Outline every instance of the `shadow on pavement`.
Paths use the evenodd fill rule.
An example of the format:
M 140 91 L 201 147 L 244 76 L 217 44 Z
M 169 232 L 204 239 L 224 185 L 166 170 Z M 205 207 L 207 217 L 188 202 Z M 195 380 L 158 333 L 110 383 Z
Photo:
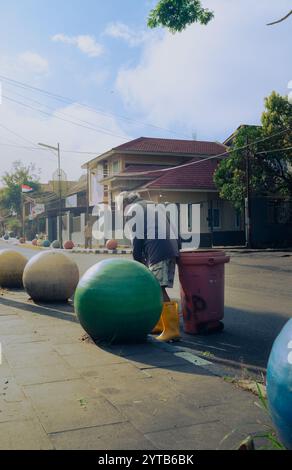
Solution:
M 76 323 L 80 323 L 79 322 L 74 312 L 73 305 L 69 303 L 55 304 L 45 304 L 24 302 L 20 300 L 14 300 L 10 298 L 6 298 L 0 297 L 0 305 L 16 308 L 26 311 L 28 311 L 42 315 L 52 316 L 51 317 Z M 61 306 L 62 310 L 59 310 Z
M 151 341 L 145 344 L 107 345 L 96 343 L 98 347 L 116 355 L 132 359 L 141 365 L 141 369 L 153 367 L 174 368 L 189 365 L 184 359 L 175 355 L 181 347 L 191 349 L 194 354 L 204 358 L 210 362 L 231 370 L 233 373 L 242 375 L 244 370 L 257 375 L 265 371 L 270 352 L 275 339 L 288 319 L 288 318 L 275 312 L 252 311 L 226 307 L 224 320 L 225 328 L 223 332 L 212 334 L 208 336 L 197 335 L 195 336 L 182 333 L 182 341 L 173 345 L 164 345 Z M 37 304 L 9 298 L 0 297 L 0 305 L 16 308 L 42 315 L 46 315 L 58 319 L 75 323 L 79 323 L 74 311 L 73 303 L 53 304 Z M 189 364 L 193 371 L 194 365 Z
M 270 312 L 246 310 L 242 310 L 234 308 L 226 307 L 224 320 L 225 328 L 223 332 L 217 333 L 207 336 L 194 336 L 183 333 L 183 337 L 181 345 L 192 349 L 198 353 L 209 355 L 210 361 L 223 364 L 223 365 L 240 370 L 246 369 L 255 372 L 265 372 L 270 352 L 274 341 L 289 318 L 276 312 Z

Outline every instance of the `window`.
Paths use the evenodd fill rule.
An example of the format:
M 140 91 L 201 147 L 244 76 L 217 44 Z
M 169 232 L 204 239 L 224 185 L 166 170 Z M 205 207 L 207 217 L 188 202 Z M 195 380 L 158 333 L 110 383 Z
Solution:
M 235 215 L 235 228 L 239 230 L 241 227 L 241 214 L 239 210 L 236 210 Z
M 112 165 L 112 174 L 114 175 L 119 173 L 120 171 L 120 162 L 121 161 L 117 160 L 113 162 Z
M 75 232 L 80 232 L 81 230 L 81 217 L 79 216 L 77 217 L 73 217 L 72 220 L 72 231 Z
M 212 215 L 211 209 L 208 210 L 208 224 L 209 228 L 211 228 L 213 224 L 213 229 L 217 229 L 221 227 L 220 213 L 220 209 L 218 208 L 214 208 L 213 211 L 213 218 Z
M 108 163 L 106 162 L 104 162 L 103 169 L 103 176 L 104 178 L 108 177 Z

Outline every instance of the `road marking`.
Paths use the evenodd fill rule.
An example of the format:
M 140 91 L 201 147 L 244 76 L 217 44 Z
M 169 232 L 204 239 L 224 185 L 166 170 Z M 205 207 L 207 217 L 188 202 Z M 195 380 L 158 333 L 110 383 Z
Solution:
M 178 353 L 174 353 L 174 355 L 183 359 L 195 365 L 200 366 L 208 365 L 212 365 L 212 362 L 206 360 L 200 357 L 188 352 L 176 352 Z

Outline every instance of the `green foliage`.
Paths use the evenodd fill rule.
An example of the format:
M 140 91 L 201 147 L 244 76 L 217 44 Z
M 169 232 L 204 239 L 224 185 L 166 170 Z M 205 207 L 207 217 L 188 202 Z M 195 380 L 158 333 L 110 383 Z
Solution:
M 22 227 L 22 225 L 20 221 L 17 218 L 13 217 L 13 218 L 8 219 L 5 225 L 8 232 L 12 232 L 16 234 L 20 232 Z
M 5 186 L 2 190 L 0 194 L 0 206 L 2 210 L 6 211 L 11 214 L 15 213 L 17 216 L 21 216 L 21 196 L 22 192 L 21 189 L 21 185 L 25 184 L 31 186 L 36 192 L 39 188 L 39 177 L 35 171 L 35 166 L 32 164 L 26 166 L 21 163 L 21 161 L 14 161 L 11 172 L 6 172 L 3 177 L 2 180 Z
M 268 428 L 266 432 L 262 434 L 258 434 L 253 438 L 256 439 L 265 439 L 268 443 L 268 445 L 260 449 L 261 450 L 286 450 L 285 446 L 284 446 L 278 438 L 276 433 L 274 429 L 270 428 Z M 261 386 L 257 383 L 256 384 L 257 390 L 260 402 L 260 406 L 271 418 L 270 414 L 267 397 L 266 399 L 262 392 Z
M 246 150 L 240 150 L 247 142 L 251 143 L 256 141 L 263 140 L 250 146 L 250 185 L 252 195 L 292 196 L 292 174 L 288 166 L 292 164 L 292 150 L 270 152 L 274 149 L 278 150 L 292 146 L 292 130 L 268 139 L 271 135 L 281 131 L 292 126 L 292 107 L 287 98 L 273 92 L 265 101 L 265 109 L 262 115 L 262 126 L 241 126 L 235 135 L 229 157 L 221 161 L 214 175 L 214 180 L 222 198 L 228 200 L 237 208 L 242 210 L 246 193 Z
M 166 27 L 172 32 L 180 32 L 189 25 L 197 22 L 204 25 L 208 24 L 214 15 L 211 11 L 202 7 L 200 0 L 160 0 L 155 8 L 150 12 L 148 20 L 148 26 L 151 28 L 162 27 Z

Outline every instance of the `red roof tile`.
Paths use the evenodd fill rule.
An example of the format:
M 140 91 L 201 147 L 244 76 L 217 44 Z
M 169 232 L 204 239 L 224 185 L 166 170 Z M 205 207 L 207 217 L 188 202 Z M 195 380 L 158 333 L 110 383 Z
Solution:
M 178 154 L 201 155 L 214 155 L 219 154 L 225 151 L 226 147 L 222 144 L 215 142 L 188 140 L 169 139 L 140 137 L 140 138 L 130 141 L 115 148 L 113 150 L 157 153 Z
M 145 164 L 134 164 L 126 166 L 125 170 L 121 174 L 145 172 L 152 171 L 158 171 L 168 167 L 165 165 Z
M 192 165 L 188 164 L 185 166 L 179 166 L 176 168 L 168 171 L 160 172 L 160 176 L 144 186 L 144 188 L 159 189 L 184 189 L 188 190 L 193 189 L 212 190 L 216 189 L 213 179 L 214 172 L 218 164 L 218 160 L 214 159 L 205 161 L 197 158 L 192 160 L 193 164 Z

